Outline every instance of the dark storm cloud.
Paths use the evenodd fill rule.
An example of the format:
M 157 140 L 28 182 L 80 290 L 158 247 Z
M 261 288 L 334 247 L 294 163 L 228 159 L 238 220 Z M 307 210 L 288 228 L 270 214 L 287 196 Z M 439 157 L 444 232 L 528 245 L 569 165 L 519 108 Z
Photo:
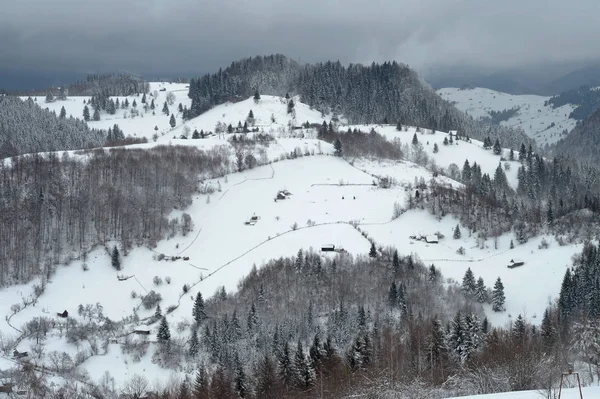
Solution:
M 304 62 L 335 59 L 345 62 L 369 62 L 393 59 L 421 68 L 437 65 L 464 65 L 501 68 L 568 60 L 596 59 L 600 54 L 595 39 L 600 36 L 600 25 L 596 21 L 600 6 L 597 0 L 560 1 L 556 0 L 373 0 L 367 1 L 345 0 L 102 0 L 0 0 L 0 67 L 57 70 L 68 68 L 79 71 L 127 69 L 133 71 L 210 71 L 239 58 L 259 54 L 282 53 Z

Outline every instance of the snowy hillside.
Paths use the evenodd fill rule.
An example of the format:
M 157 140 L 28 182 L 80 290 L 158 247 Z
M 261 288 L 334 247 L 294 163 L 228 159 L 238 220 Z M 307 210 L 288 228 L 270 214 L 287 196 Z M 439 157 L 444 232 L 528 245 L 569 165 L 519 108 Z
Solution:
M 460 397 L 460 399 L 538 399 L 546 397 L 547 393 L 542 391 L 523 391 L 521 392 L 513 392 L 493 394 L 484 395 L 464 396 Z M 580 399 L 579 389 L 575 388 L 562 389 L 561 396 L 562 399 Z M 586 387 L 582 388 L 583 398 L 597 398 L 600 394 L 600 388 L 596 387 Z M 559 395 L 557 391 L 555 395 Z M 450 399 L 454 398 L 446 398 Z
M 466 89 L 452 88 L 444 88 L 436 91 L 442 98 L 454 104 L 460 110 L 467 113 L 476 119 L 483 118 L 492 118 L 492 113 L 505 111 L 516 110 L 516 112 L 508 112 L 504 115 L 497 115 L 501 125 L 517 128 L 522 128 L 525 133 L 536 141 L 538 145 L 553 144 L 563 137 L 563 131 L 570 132 L 574 127 L 577 120 L 568 118 L 576 106 L 569 104 L 556 108 L 544 103 L 551 98 L 537 95 L 514 95 L 483 88 Z
M 126 334 L 140 328 L 140 321 L 154 315 L 156 306 L 144 307 L 140 297 L 153 290 L 162 296 L 161 307 L 170 312 L 166 315 L 174 337 L 188 339 L 194 298 L 199 291 L 206 299 L 223 287 L 228 292 L 237 291 L 240 279 L 269 259 L 293 255 L 301 248 L 319 251 L 322 245 L 332 244 L 352 255 L 367 255 L 371 244 L 356 227 L 362 229 L 380 245 L 396 247 L 404 255 L 412 254 L 441 270 L 448 284 L 460 282 L 468 267 L 490 287 L 499 276 L 505 284 L 506 312 L 493 312 L 489 304 L 483 307 L 492 325 L 503 326 L 521 314 L 531 323 L 538 324 L 549 301 L 557 298 L 564 273 L 573 254 L 581 250 L 580 246 L 559 246 L 551 237 L 538 237 L 509 250 L 512 234 L 503 234 L 495 244 L 491 239 L 480 243 L 463 225 L 463 238 L 451 238 L 458 219 L 450 215 L 437 219 L 425 210 L 409 210 L 393 220 L 394 208 L 406 209 L 417 182 L 462 187 L 461 183 L 411 162 L 362 159 L 348 160 L 332 156 L 333 145 L 317 140 L 315 129 L 289 129 L 307 122 L 320 124 L 331 120 L 297 100 L 294 113 L 288 114 L 286 100 L 265 95 L 257 103 L 251 98 L 235 103 L 222 104 L 185 123 L 176 109 L 179 103 L 189 106 L 185 85 L 151 83 L 151 93 L 155 91 L 156 115 L 150 110 L 132 118 L 130 108 L 112 116 L 103 114 L 100 122 L 90 122 L 90 126 L 107 128 L 116 123 L 128 134 L 149 139 L 147 143 L 129 147 L 148 148 L 161 144 L 207 147 L 232 146 L 228 140 L 232 135 L 225 133 L 203 139 L 179 138 L 194 131 L 214 132 L 217 124 L 230 125 L 244 124 L 251 109 L 255 119 L 249 126 L 275 137 L 263 154 L 273 163 L 200 183 L 214 191 L 210 194 L 196 194 L 191 207 L 173 212 L 173 218 L 189 213 L 194 226 L 191 233 L 160 241 L 156 248 L 135 248 L 122 259 L 123 270 L 118 272 L 111 267 L 110 250 L 116 243 L 110 242 L 66 266 L 60 266 L 49 280 L 45 291 L 32 306 L 13 306 L 29 302 L 34 283 L 0 289 L 0 329 L 1 333 L 12 338 L 31 319 L 42 316 L 57 318 L 57 313 L 67 309 L 71 318 L 85 318 L 78 305 L 101 304 L 103 315 L 113 320 L 125 320 Z M 368 125 L 364 126 L 340 126 L 341 131 L 355 128 L 367 132 L 373 129 L 390 140 L 399 140 L 408 148 L 415 133 L 431 167 L 460 170 L 465 160 L 480 165 L 483 173 L 493 174 L 499 165 L 505 170 L 509 184 L 516 188 L 519 162 L 503 161 L 475 140 L 443 144 L 449 134 L 410 127 L 398 132 L 395 126 Z M 152 361 L 151 350 L 139 360 L 121 350 L 124 336 L 119 336 L 102 351 L 91 353 L 77 345 L 67 342 L 61 331 L 51 331 L 46 338 L 46 351 L 66 352 L 74 358 L 83 351 L 87 357 L 78 368 L 90 373 L 92 380 L 98 381 L 108 370 L 120 385 L 136 374 L 143 374 L 151 381 L 167 382 L 169 375 Z M 83 98 L 75 98 L 43 105 L 58 112 L 63 105 L 68 113 L 78 117 L 82 114 Z M 175 104 L 170 107 L 178 117 L 174 130 L 169 125 L 169 118 L 160 111 L 169 91 L 175 95 Z M 431 235 L 438 232 L 445 236 L 438 244 L 429 244 L 410 237 L 416 235 Z M 389 188 L 381 188 L 376 181 L 383 176 L 391 176 L 396 184 Z M 526 266 L 515 269 L 506 268 L 512 257 L 525 259 Z M 150 331 L 149 345 L 155 345 L 158 323 L 143 327 Z M 19 350 L 27 350 L 35 345 L 33 336 L 18 342 Z M 297 148 L 306 156 L 296 159 L 284 159 Z M 285 199 L 274 200 L 282 190 L 289 192 Z M 549 242 L 549 249 L 539 249 L 542 238 Z M 460 247 L 465 249 L 463 256 L 456 253 Z M 502 155 L 508 159 L 506 148 Z M 156 144 L 152 137 L 157 132 Z

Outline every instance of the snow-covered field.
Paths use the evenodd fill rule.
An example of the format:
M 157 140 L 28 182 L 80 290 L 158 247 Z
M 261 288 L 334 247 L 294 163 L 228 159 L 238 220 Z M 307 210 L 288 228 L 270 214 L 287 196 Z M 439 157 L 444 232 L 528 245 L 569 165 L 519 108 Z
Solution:
M 267 151 L 268 159 L 274 161 L 298 147 L 316 155 L 278 162 L 206 182 L 219 189 L 211 195 L 197 195 L 189 209 L 174 211 L 173 217 L 185 212 L 191 216 L 195 228 L 188 235 L 162 240 L 155 249 L 136 248 L 123 258 L 121 272 L 116 272 L 110 265 L 109 248 L 97 248 L 86 257 L 87 272 L 81 259 L 59 267 L 35 306 L 28 306 L 8 320 L 0 317 L 0 332 L 7 336 L 17 336 L 16 331 L 35 316 L 56 317 L 56 312 L 68 310 L 70 317 L 78 318 L 77 305 L 101 303 L 105 315 L 116 321 L 131 315 L 135 309 L 140 319 L 152 315 L 155 311 L 141 306 L 139 295 L 154 290 L 162 295 L 161 307 L 179 306 L 166 317 L 171 326 L 191 320 L 192 298 L 200 291 L 206 299 L 223 286 L 228 292 L 236 290 L 238 282 L 256 266 L 273 258 L 294 255 L 301 248 L 318 250 L 322 244 L 333 244 L 353 254 L 367 254 L 370 244 L 349 222 L 357 222 L 378 244 L 396 246 L 401 254 L 414 253 L 427 264 L 435 264 L 449 281 L 461 281 L 468 266 L 491 287 L 498 276 L 504 281 L 507 311 L 498 314 L 485 309 L 492 324 L 503 325 L 520 314 L 537 325 L 549 301 L 557 297 L 565 270 L 572 255 L 581 250 L 579 246 L 560 246 L 549 236 L 549 249 L 538 249 L 542 236 L 509 250 L 510 235 L 499 237 L 497 247 L 489 239 L 482 249 L 464 227 L 462 239 L 452 240 L 452 230 L 458 222 L 452 215 L 438 221 L 425 211 L 411 210 L 392 221 L 394 204 L 405 206 L 408 191 L 416 179 L 435 179 L 429 170 L 407 161 L 354 160 L 353 164 L 332 155 L 332 146 L 314 138 L 314 131 L 290 131 L 288 124 L 322 123 L 322 114 L 296 101 L 296 116 L 288 114 L 286 104 L 276 97 L 265 96 L 256 104 L 252 99 L 221 105 L 185 123 L 191 129 L 213 130 L 218 122 L 235 125 L 253 109 L 257 127 L 277 138 Z M 147 137 L 150 143 L 133 146 L 147 149 L 158 144 L 194 145 L 204 148 L 228 144 L 226 135 L 194 140 L 174 139 L 184 132 L 183 120 L 171 131 L 166 116 L 159 112 L 167 92 L 174 91 L 177 103 L 190 104 L 182 85 L 166 85 L 167 91 L 158 93 L 156 116 L 107 119 L 89 124 L 110 126 L 116 122 L 128 134 Z M 425 152 L 438 167 L 448 168 L 455 163 L 461 170 L 465 159 L 480 164 L 483 172 L 493 174 L 501 159 L 476 141 L 442 145 L 447 133 L 416 133 Z M 122 352 L 118 344 L 110 344 L 106 355 L 92 356 L 81 365 L 97 382 L 108 369 L 120 385 L 134 374 L 143 374 L 151 381 L 167 381 L 170 375 L 150 360 L 152 351 L 138 362 Z M 30 295 L 37 280 L 28 285 L 0 289 L 0 316 L 10 316 L 12 306 Z M 398 138 L 409 146 L 416 128 L 398 132 L 395 126 L 355 126 L 366 132 L 373 128 L 390 139 Z M 46 342 L 48 351 L 64 351 L 74 356 L 81 348 L 53 335 Z M 68 114 L 81 115 L 83 99 L 47 104 L 51 110 L 65 106 Z M 437 244 L 428 244 L 410 239 L 414 233 L 431 234 L 439 231 L 446 236 Z M 399 184 L 386 190 L 375 186 L 373 175 L 393 177 Z M 511 185 L 516 188 L 517 162 L 508 162 L 511 168 L 505 172 Z M 509 270 L 506 266 L 512 257 L 525 259 L 525 266 Z M 438 175 L 437 182 L 460 187 L 460 183 Z M 175 261 L 158 260 L 157 254 L 186 257 Z M 279 190 L 288 190 L 291 194 L 287 199 L 274 201 Z M 166 133 L 152 143 L 155 124 Z M 19 343 L 19 350 L 28 350 L 33 344 L 33 338 Z M 255 225 L 244 224 L 253 216 L 259 217 Z M 178 333 L 172 328 L 173 336 L 188 337 L 188 332 Z M 154 341 L 157 326 L 153 325 L 150 339 Z M 118 282 L 117 273 L 131 278 Z M 465 247 L 465 255 L 456 254 L 459 247 Z M 152 90 L 160 90 L 160 83 L 152 83 Z M 191 288 L 186 294 L 182 289 L 184 283 Z M 162 284 L 154 284 L 155 276 L 162 280 Z M 0 360 L 0 369 L 10 366 Z M 439 152 L 433 153 L 434 144 L 438 144 Z M 130 331 L 137 326 L 131 322 Z
M 521 391 L 519 392 L 512 392 L 493 394 L 483 395 L 465 396 L 459 398 L 461 399 L 536 399 L 547 398 L 546 394 L 539 391 Z M 584 398 L 595 398 L 600 397 L 600 387 L 582 387 L 582 393 Z M 571 388 L 562 390 L 561 397 L 563 399 L 579 399 L 580 395 L 579 390 L 575 388 Z M 559 395 L 557 391 L 555 395 Z M 446 398 L 450 399 L 454 398 Z
M 520 127 L 530 137 L 534 139 L 539 145 L 553 144 L 563 137 L 563 130 L 569 132 L 574 128 L 576 120 L 568 118 L 570 114 L 576 107 L 570 104 L 555 109 L 545 103 L 550 97 L 531 95 L 514 95 L 483 88 L 466 89 L 452 88 L 444 88 L 437 91 L 440 96 L 446 100 L 455 104 L 458 109 L 469 114 L 474 118 L 490 117 L 490 111 L 501 111 L 518 108 L 518 112 L 508 120 L 500 122 L 503 126 Z

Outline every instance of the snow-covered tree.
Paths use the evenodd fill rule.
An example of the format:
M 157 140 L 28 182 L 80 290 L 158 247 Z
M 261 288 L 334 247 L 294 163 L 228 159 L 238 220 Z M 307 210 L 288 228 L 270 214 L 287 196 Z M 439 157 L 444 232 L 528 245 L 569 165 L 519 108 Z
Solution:
M 164 343 L 168 342 L 170 340 L 171 336 L 169 326 L 165 316 L 163 316 L 160 323 L 159 328 L 157 335 L 157 338 L 159 342 Z
M 497 312 L 500 312 L 504 310 L 505 297 L 504 292 L 504 287 L 499 276 L 494 285 L 492 296 L 492 309 Z

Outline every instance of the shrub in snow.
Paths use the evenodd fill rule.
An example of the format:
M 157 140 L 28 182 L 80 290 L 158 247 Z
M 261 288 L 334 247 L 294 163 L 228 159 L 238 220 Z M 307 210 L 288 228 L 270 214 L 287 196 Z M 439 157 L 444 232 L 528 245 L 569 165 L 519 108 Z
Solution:
M 84 271 L 88 271 L 89 269 L 89 267 L 87 263 L 83 263 L 82 266 L 82 270 Z
M 538 245 L 538 249 L 547 249 L 549 246 L 549 244 L 545 238 L 543 238 L 539 246 Z
M 291 229 L 295 231 L 295 229 L 296 231 L 298 227 L 298 223 L 296 222 L 295 222 L 294 223 L 291 227 Z
M 138 296 L 138 295 L 136 291 L 132 291 L 131 293 L 131 297 L 132 299 L 136 299 Z
M 189 289 L 188 285 L 186 284 L 184 284 L 182 288 L 184 293 L 187 293 Z
M 147 295 L 143 297 L 142 302 L 143 306 L 144 305 L 145 309 L 149 310 L 155 308 L 158 303 L 162 300 L 162 296 L 158 293 L 153 290 L 151 290 Z
M 169 284 L 171 283 L 171 278 L 170 276 L 166 276 L 165 279 L 166 283 Z
M 153 283 L 157 286 L 161 285 L 163 282 L 163 280 L 158 276 L 154 276 L 153 281 Z
M 465 251 L 464 247 L 461 246 L 457 251 L 458 254 L 463 255 L 464 255 L 466 251 Z

